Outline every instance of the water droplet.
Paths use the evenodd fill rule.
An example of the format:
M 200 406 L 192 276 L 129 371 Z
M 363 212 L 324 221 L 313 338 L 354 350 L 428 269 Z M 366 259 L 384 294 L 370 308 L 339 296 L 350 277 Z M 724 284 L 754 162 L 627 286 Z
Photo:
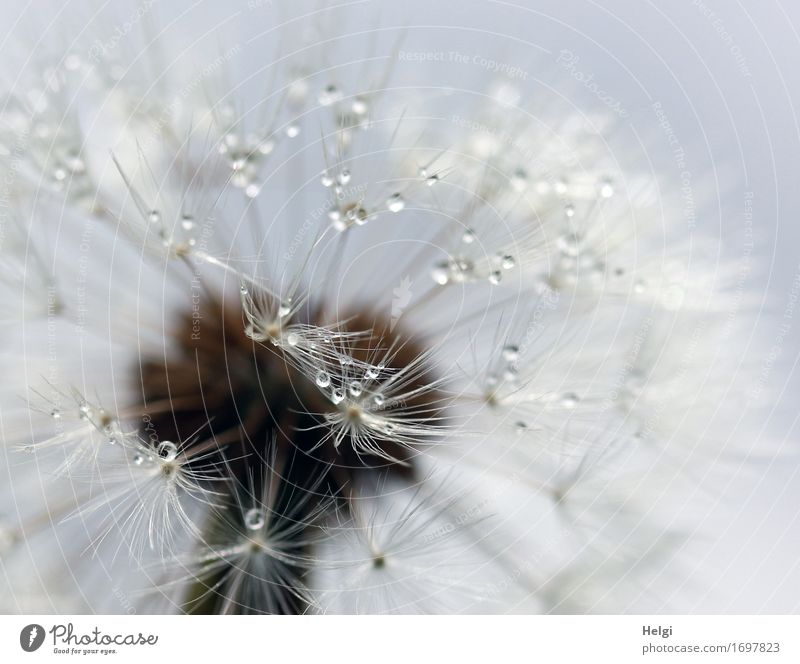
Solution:
M 528 184 L 528 175 L 526 171 L 521 168 L 517 168 L 514 172 L 511 179 L 511 184 L 514 189 L 519 192 L 523 191 L 527 188 Z
M 503 348 L 502 355 L 503 359 L 509 362 L 514 362 L 518 360 L 519 356 L 519 350 L 518 346 L 514 345 L 508 345 Z
M 387 433 L 392 433 L 397 430 L 397 426 L 395 423 L 391 422 L 386 422 L 383 427 L 384 431 Z
M 53 408 L 50 413 L 50 415 L 52 418 L 57 420 L 61 418 L 61 411 L 57 408 Z
M 571 218 L 575 215 L 575 209 L 574 205 L 568 203 L 565 207 L 565 213 L 566 217 Z
M 265 516 L 264 511 L 258 508 L 251 508 L 244 514 L 244 523 L 246 528 L 251 531 L 260 530 L 265 524 Z
M 501 260 L 501 265 L 504 270 L 509 270 L 515 267 L 515 259 L 510 255 L 504 255 Z
M 468 228 L 469 229 L 465 229 L 462 235 L 462 242 L 465 244 L 472 244 L 475 240 L 475 234 L 473 230 Z
M 431 271 L 431 276 L 434 281 L 438 284 L 444 286 L 449 282 L 450 272 L 447 263 L 438 263 Z
M 372 380 L 378 377 L 379 373 L 377 368 L 373 366 L 369 366 L 366 370 L 365 374 L 366 378 Z
M 344 400 L 344 396 L 343 392 L 340 388 L 336 388 L 332 390 L 331 396 L 331 400 L 334 405 L 336 405 L 340 403 Z
M 325 370 L 321 370 L 317 372 L 315 380 L 317 385 L 322 388 L 329 387 L 331 380 L 329 375 Z
M 91 408 L 88 404 L 84 402 L 79 405 L 79 415 L 80 419 L 88 419 L 91 412 Z
M 268 155 L 272 153 L 275 146 L 275 142 L 271 139 L 266 139 L 260 143 L 258 148 L 259 152 L 263 155 Z
M 250 183 L 245 189 L 245 194 L 247 197 L 252 199 L 257 197 L 261 189 L 260 185 L 254 183 Z
M 295 332 L 290 332 L 287 336 L 287 342 L 290 346 L 295 347 L 299 344 L 300 340 L 300 335 Z
M 53 176 L 56 181 L 63 181 L 67 176 L 67 170 L 62 167 L 58 167 L 54 169 Z
M 156 224 L 160 222 L 161 218 L 160 212 L 156 210 L 151 210 L 148 215 L 148 221 L 151 223 Z
M 280 303 L 278 310 L 278 316 L 282 318 L 286 317 L 291 311 L 291 299 L 287 298 Z
M 297 137 L 300 133 L 300 129 L 298 125 L 292 124 L 287 127 L 285 131 L 287 138 L 293 138 Z
M 240 287 L 240 294 L 244 296 L 248 295 L 248 290 L 246 285 L 242 284 Z
M 323 89 L 319 94 L 318 99 L 320 104 L 324 106 L 328 106 L 340 100 L 342 95 L 335 85 L 331 84 Z
M 602 185 L 600 189 L 600 196 L 604 198 L 610 198 L 614 193 L 614 189 L 610 181 L 605 181 Z
M 195 227 L 195 223 L 192 216 L 188 214 L 184 214 L 182 218 L 181 225 L 183 229 L 187 231 L 191 231 Z
M 368 105 L 366 101 L 362 98 L 356 97 L 353 101 L 351 108 L 352 112 L 357 115 L 360 116 L 366 115 L 368 111 Z
M 387 201 L 387 208 L 392 212 L 397 213 L 403 210 L 405 206 L 405 202 L 402 197 L 401 193 L 394 193 Z
M 321 174 L 320 181 L 323 186 L 327 188 L 331 187 L 334 183 L 333 177 L 326 171 Z
M 504 370 L 503 375 L 504 380 L 508 382 L 515 382 L 517 378 L 518 372 L 515 367 L 509 366 Z
M 373 400 L 376 406 L 380 407 L 384 405 L 385 401 L 385 399 L 383 395 L 379 393 L 377 393 L 373 396 Z
M 528 425 L 523 421 L 517 421 L 514 425 L 515 432 L 519 435 L 526 433 L 528 429 Z
M 343 186 L 347 185 L 351 179 L 351 174 L 348 169 L 344 169 L 338 174 L 337 179 L 338 183 Z
M 574 408 L 579 403 L 580 399 L 576 394 L 572 393 L 565 393 L 561 398 L 560 402 L 562 407 L 570 409 Z
M 160 458 L 165 461 L 171 462 L 177 457 L 178 451 L 177 445 L 171 441 L 162 441 L 157 448 L 157 453 Z
M 9 552 L 15 543 L 16 539 L 13 531 L 9 528 L 0 524 L 0 554 Z
M 645 291 L 645 283 L 643 280 L 639 279 L 634 284 L 634 292 L 637 294 L 643 294 Z
M 437 174 L 433 174 L 428 177 L 427 177 L 425 181 L 428 186 L 430 187 L 435 185 L 439 180 L 439 176 Z
M 502 278 L 502 275 L 500 271 L 492 271 L 488 278 L 489 282 L 493 285 L 499 284 Z
M 141 453 L 137 453 L 133 456 L 132 460 L 135 465 L 140 466 L 144 463 L 145 459 L 144 455 L 141 454 Z
M 362 384 L 358 381 L 352 381 L 349 385 L 349 392 L 353 397 L 357 397 L 361 395 L 362 391 Z

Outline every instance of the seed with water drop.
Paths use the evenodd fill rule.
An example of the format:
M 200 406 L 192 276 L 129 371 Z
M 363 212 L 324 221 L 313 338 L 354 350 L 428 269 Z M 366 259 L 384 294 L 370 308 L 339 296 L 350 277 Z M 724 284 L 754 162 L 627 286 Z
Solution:
M 505 369 L 503 374 L 503 378 L 508 382 L 515 382 L 518 373 L 516 368 L 510 366 Z
M 401 193 L 394 193 L 387 201 L 387 207 L 390 211 L 395 213 L 399 212 L 403 210 L 405 206 L 405 202 L 402 197 Z
M 325 370 L 321 370 L 317 372 L 315 380 L 317 385 L 322 388 L 329 387 L 331 380 L 329 375 Z
M 576 394 L 572 393 L 565 393 L 561 398 L 561 405 L 565 408 L 574 408 L 579 402 L 579 398 Z
M 324 106 L 330 105 L 338 101 L 341 97 L 341 93 L 335 85 L 330 84 L 321 91 L 318 97 L 319 103 Z
M 244 514 L 244 524 L 248 530 L 259 530 L 265 525 L 265 516 L 263 510 L 256 508 L 251 508 Z
M 178 451 L 177 445 L 170 441 L 162 441 L 157 448 L 157 452 L 160 458 L 165 461 L 172 461 L 176 458 Z

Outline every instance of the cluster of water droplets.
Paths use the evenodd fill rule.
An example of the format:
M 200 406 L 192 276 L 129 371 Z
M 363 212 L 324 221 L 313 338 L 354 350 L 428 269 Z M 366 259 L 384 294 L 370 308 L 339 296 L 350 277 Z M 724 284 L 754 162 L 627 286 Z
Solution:
M 264 162 L 276 149 L 278 135 L 268 132 L 243 134 L 233 130 L 228 130 L 223 136 L 218 148 L 220 153 L 226 158 L 231 171 L 230 180 L 231 185 L 244 191 L 248 197 L 255 198 L 260 191 L 259 175 Z M 298 135 L 299 131 L 291 131 L 287 128 L 286 135 L 290 137 Z
M 339 359 L 339 363 L 343 368 L 357 366 L 364 374 L 360 377 L 351 376 L 341 380 L 333 380 L 329 370 L 320 367 L 315 376 L 315 383 L 319 388 L 324 389 L 330 388 L 329 398 L 334 405 L 338 405 L 347 399 L 351 402 L 358 402 L 369 408 L 382 408 L 386 403 L 386 398 L 381 392 L 370 389 L 370 385 L 377 381 L 386 370 L 385 364 L 381 363 L 375 364 L 366 364 L 358 363 L 346 354 L 342 354 Z M 369 396 L 369 401 L 365 403 L 362 397 Z
M 517 262 L 514 256 L 504 251 L 500 251 L 488 256 L 482 255 L 478 258 L 471 258 L 465 253 L 461 253 L 436 263 L 431 271 L 431 277 L 438 284 L 442 286 L 452 283 L 461 283 L 477 281 L 484 279 L 493 285 L 498 285 L 502 280 L 504 273 L 516 267 Z M 475 244 L 477 237 L 475 231 L 470 228 L 465 228 L 461 236 L 461 244 L 465 252 Z

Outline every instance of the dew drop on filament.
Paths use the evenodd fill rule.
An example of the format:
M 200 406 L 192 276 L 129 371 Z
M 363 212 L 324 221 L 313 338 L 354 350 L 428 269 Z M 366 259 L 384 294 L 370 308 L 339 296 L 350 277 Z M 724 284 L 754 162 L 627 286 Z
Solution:
M 247 529 L 253 531 L 261 529 L 265 523 L 265 516 L 263 510 L 256 508 L 251 508 L 244 514 L 244 524 Z
M 321 370 L 317 372 L 315 380 L 318 387 L 324 388 L 329 386 L 331 381 L 329 374 L 325 370 Z
M 160 458 L 165 461 L 171 462 L 177 457 L 178 449 L 176 444 L 170 441 L 162 441 L 157 448 L 157 452 Z
M 400 193 L 394 193 L 387 201 L 387 208 L 392 212 L 397 213 L 403 210 L 405 206 L 405 202 L 402 197 Z
M 570 409 L 575 408 L 579 402 L 579 398 L 576 394 L 572 393 L 567 393 L 562 395 L 560 403 L 562 407 Z

